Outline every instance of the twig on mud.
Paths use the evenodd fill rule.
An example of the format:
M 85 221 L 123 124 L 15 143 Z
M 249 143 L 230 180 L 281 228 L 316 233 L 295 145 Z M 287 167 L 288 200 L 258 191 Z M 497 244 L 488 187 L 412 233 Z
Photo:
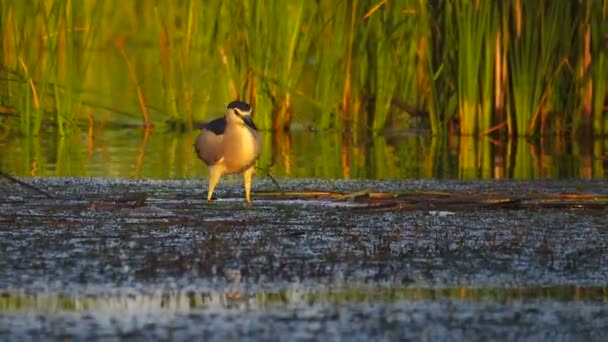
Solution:
M 22 181 L 2 171 L 0 171 L 0 176 L 1 176 L 7 179 L 24 187 L 30 189 L 43 195 L 47 197 L 48 198 L 56 198 L 47 192 L 29 184 Z
M 494 210 L 525 210 L 546 208 L 547 209 L 594 210 L 608 210 L 608 196 L 599 194 L 564 194 L 533 198 L 529 197 L 512 197 L 505 195 L 484 195 L 461 193 L 444 193 L 429 191 L 395 194 L 364 190 L 350 193 L 327 191 L 292 191 L 277 193 L 278 192 L 260 191 L 256 192 L 256 197 L 264 197 L 268 199 L 289 200 L 297 199 L 302 200 L 314 199 L 318 200 L 355 202 L 362 205 L 352 207 L 353 210 L 364 211 L 411 211 L 416 210 L 449 211 Z
M 276 180 L 271 174 L 270 171 L 271 166 L 272 168 L 272 164 L 267 167 L 260 167 L 259 169 L 266 173 L 266 174 L 277 188 L 279 192 L 283 195 L 285 195 L 285 193 L 279 184 Z
M 280 193 L 285 194 L 284 192 L 277 181 L 276 180 L 270 173 L 269 171 L 267 174 L 267 175 L 276 186 L 278 188 L 279 192 L 282 192 Z
M 146 206 L 146 202 L 148 194 L 144 192 L 140 193 L 136 193 L 126 194 L 120 197 L 111 199 L 109 198 L 93 201 L 89 203 L 89 209 L 94 211 L 103 210 L 126 209 L 124 208 L 132 209 L 141 207 Z

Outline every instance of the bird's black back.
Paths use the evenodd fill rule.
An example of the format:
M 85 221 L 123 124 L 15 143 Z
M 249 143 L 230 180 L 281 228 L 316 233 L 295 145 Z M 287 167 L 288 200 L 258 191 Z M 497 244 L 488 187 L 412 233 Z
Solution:
M 221 135 L 224 134 L 225 129 L 226 125 L 226 121 L 224 117 L 223 117 L 212 120 L 204 125 L 204 129 L 208 130 L 212 132 L 217 135 Z

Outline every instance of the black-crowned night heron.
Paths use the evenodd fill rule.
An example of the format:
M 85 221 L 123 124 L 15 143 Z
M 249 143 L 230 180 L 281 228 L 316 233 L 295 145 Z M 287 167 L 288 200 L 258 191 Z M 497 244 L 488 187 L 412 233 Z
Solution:
M 246 202 L 251 202 L 250 191 L 252 177 L 254 173 L 254 165 L 259 156 L 261 149 L 261 140 L 260 135 L 250 115 L 252 111 L 250 105 L 242 101 L 234 101 L 228 104 L 224 117 L 213 120 L 205 124 L 195 143 L 195 148 L 198 156 L 209 168 L 208 193 L 207 200 L 212 201 L 213 192 L 222 175 L 226 174 L 243 173 Z

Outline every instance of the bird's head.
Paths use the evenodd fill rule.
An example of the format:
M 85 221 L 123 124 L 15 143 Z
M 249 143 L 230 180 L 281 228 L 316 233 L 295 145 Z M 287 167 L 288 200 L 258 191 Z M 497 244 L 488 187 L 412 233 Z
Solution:
M 251 106 L 247 103 L 243 101 L 233 101 L 228 104 L 225 116 L 227 122 L 231 122 L 240 123 L 244 120 L 249 120 L 252 110 Z
M 230 124 L 242 124 L 253 130 L 253 131 L 257 131 L 257 128 L 251 117 L 252 110 L 250 105 L 245 102 L 241 101 L 234 101 L 228 104 L 225 117 L 226 122 Z

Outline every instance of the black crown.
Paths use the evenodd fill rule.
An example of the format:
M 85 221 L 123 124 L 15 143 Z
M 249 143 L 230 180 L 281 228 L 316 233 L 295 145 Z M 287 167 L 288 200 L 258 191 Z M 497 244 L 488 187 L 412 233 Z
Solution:
M 233 101 L 228 104 L 227 109 L 237 109 L 241 111 L 242 112 L 247 112 L 251 111 L 251 108 L 249 104 L 243 101 L 237 100 L 238 101 Z

